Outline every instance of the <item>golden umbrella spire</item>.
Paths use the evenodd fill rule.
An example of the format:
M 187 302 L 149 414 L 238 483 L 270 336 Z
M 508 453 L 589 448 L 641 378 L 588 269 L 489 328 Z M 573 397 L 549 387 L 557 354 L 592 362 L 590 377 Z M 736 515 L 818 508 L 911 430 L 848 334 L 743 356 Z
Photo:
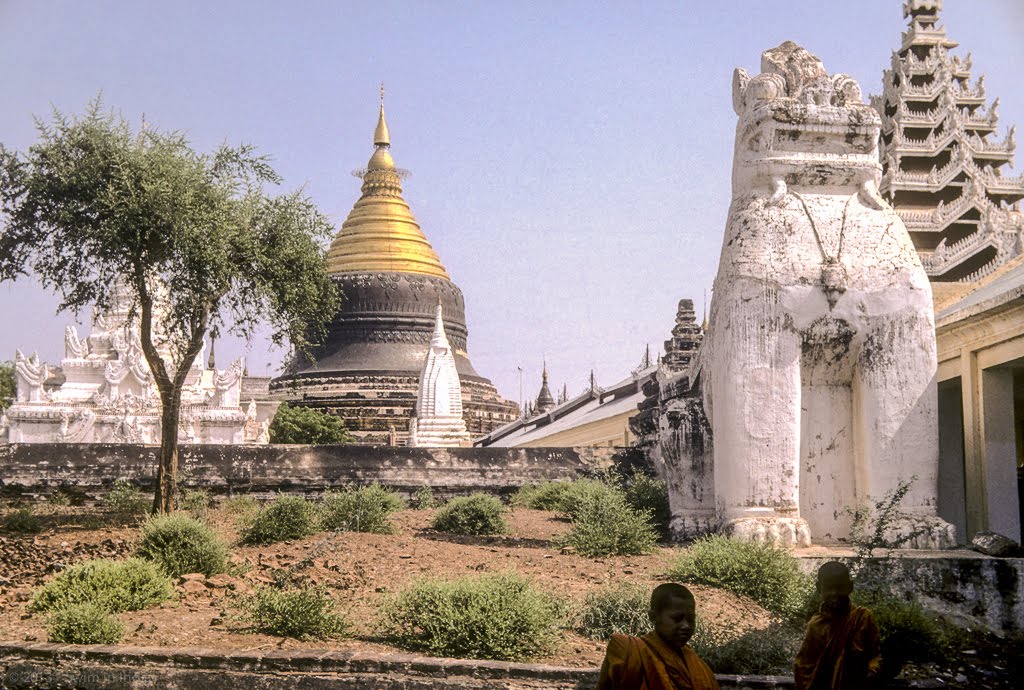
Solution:
M 383 146 L 390 147 L 390 137 L 385 118 L 384 107 L 384 86 L 381 82 L 380 91 L 380 106 L 379 119 L 374 134 L 374 142 L 375 146 Z
M 390 134 L 385 120 L 383 98 L 384 92 L 382 83 L 379 118 L 374 133 L 375 150 L 365 169 L 354 173 L 363 179 L 362 196 L 355 204 L 329 248 L 327 259 L 328 273 L 365 272 L 398 272 L 424 274 L 451 280 L 444 267 L 420 228 L 408 205 L 402 197 L 401 179 L 405 173 L 396 168 L 390 152 Z

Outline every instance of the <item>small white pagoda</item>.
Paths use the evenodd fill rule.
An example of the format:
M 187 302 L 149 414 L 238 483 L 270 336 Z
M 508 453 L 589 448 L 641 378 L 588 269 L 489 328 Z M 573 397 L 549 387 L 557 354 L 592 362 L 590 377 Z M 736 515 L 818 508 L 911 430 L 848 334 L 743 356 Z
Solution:
M 0 420 L 0 442 L 19 443 L 122 443 L 159 444 L 161 435 L 159 394 L 141 348 L 137 319 L 131 318 L 129 297 L 123 292 L 118 292 L 107 310 L 94 309 L 90 335 L 81 340 L 74 325 L 65 329 L 65 355 L 60 364 L 65 381 L 55 387 L 47 383 L 53 371 L 35 355 L 25 356 L 19 349 L 15 361 L 17 397 Z M 278 404 L 250 402 L 245 410 L 241 405 L 244 358 L 237 359 L 225 371 L 204 367 L 204 352 L 200 352 L 190 368 L 182 395 L 179 441 L 183 443 L 228 444 L 269 442 L 268 427 Z
M 410 420 L 408 446 L 413 447 L 453 447 L 470 445 L 470 438 L 463 416 L 461 386 L 453 354 L 444 329 L 442 307 L 439 303 L 436 310 L 435 327 L 420 376 L 416 408 Z

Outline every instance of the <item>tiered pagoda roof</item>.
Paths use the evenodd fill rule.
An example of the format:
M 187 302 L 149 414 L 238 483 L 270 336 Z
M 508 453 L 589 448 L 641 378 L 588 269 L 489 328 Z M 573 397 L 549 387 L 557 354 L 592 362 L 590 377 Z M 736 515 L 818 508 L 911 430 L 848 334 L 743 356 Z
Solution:
M 881 148 L 883 175 L 880 190 L 904 220 L 930 278 L 935 281 L 970 281 L 986 275 L 1020 251 L 1024 220 L 1018 203 L 1024 196 L 1024 176 L 1005 176 L 1001 168 L 1012 163 L 1016 145 L 1013 126 L 1002 140 L 997 139 L 998 99 L 987 105 L 983 75 L 971 84 L 972 57 L 962 58 L 949 52 L 959 45 L 947 36 L 945 28 L 939 25 L 942 0 L 904 0 L 904 14 L 910 24 L 883 77 L 884 91 L 872 101 L 883 119 Z

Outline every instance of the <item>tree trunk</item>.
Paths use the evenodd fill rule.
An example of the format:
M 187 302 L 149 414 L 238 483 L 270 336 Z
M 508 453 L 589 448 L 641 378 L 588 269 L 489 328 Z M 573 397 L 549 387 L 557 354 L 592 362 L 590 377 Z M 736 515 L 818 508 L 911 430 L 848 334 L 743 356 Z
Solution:
M 174 386 L 166 400 L 161 394 L 161 442 L 158 466 L 156 488 L 154 496 L 153 513 L 170 513 L 176 508 L 178 463 L 178 430 L 180 411 L 181 386 Z

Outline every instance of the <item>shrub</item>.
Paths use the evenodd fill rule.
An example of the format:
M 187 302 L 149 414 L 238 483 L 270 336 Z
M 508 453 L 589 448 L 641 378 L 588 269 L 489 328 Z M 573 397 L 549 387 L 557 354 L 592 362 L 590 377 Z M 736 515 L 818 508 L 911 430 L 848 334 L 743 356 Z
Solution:
M 582 634 L 593 639 L 608 640 L 613 633 L 641 636 L 650 631 L 652 626 L 649 616 L 650 593 L 646 587 L 627 582 L 621 583 L 596 590 L 586 596 L 576 629 Z
M 793 662 L 803 638 L 803 630 L 792 624 L 777 624 L 764 629 L 753 630 L 740 634 L 708 624 L 704 619 L 698 617 L 697 629 L 689 644 L 716 673 L 769 675 L 792 672 Z
M 879 627 L 884 660 L 889 664 L 900 665 L 907 662 L 920 662 L 940 660 L 957 641 L 957 633 L 954 628 L 941 624 L 918 603 L 895 597 L 879 589 L 855 590 L 851 597 L 853 603 L 870 608 Z
M 47 622 L 48 638 L 49 642 L 75 644 L 118 644 L 124 635 L 124 627 L 112 614 L 100 606 L 89 602 L 69 605 L 55 610 L 50 614 Z
M 575 520 L 583 510 L 587 510 L 596 502 L 602 502 L 608 496 L 614 494 L 618 495 L 624 499 L 624 495 L 619 487 L 609 482 L 596 479 L 579 479 L 569 482 L 561 501 L 558 511 L 571 520 Z
M 667 483 L 663 480 L 648 476 L 644 474 L 636 474 L 627 480 L 625 487 L 626 502 L 637 512 L 648 512 L 651 516 L 651 522 L 662 539 L 667 539 L 670 534 L 671 511 L 669 503 Z
M 767 609 L 789 618 L 797 618 L 805 609 L 807 600 L 813 593 L 813 579 L 800 571 L 796 558 L 790 552 L 768 545 L 749 543 L 718 535 L 711 535 L 696 541 L 679 556 L 668 570 L 668 577 L 680 582 L 705 584 L 721 588 L 749 597 Z
M 262 588 L 250 595 L 241 598 L 238 604 L 243 613 L 243 618 L 257 631 L 281 637 L 289 637 L 299 639 L 325 639 L 343 636 L 349 627 L 343 616 L 334 611 L 334 602 L 323 588 L 308 588 L 285 590 Z
M 433 528 L 440 531 L 463 535 L 490 535 L 508 532 L 508 526 L 504 518 L 506 508 L 497 497 L 479 493 L 468 496 L 453 498 L 435 514 L 432 524 Z
M 132 515 L 146 512 L 152 501 L 140 491 L 128 479 L 117 479 L 112 488 L 102 499 L 102 505 L 108 510 L 115 513 L 126 515 Z
M 211 500 L 209 491 L 202 489 L 184 490 L 178 505 L 182 510 L 198 512 L 206 511 L 209 508 Z
M 353 439 L 341 418 L 312 408 L 294 407 L 281 403 L 269 428 L 270 439 L 271 443 L 290 444 L 334 444 L 351 442 Z
M 561 544 L 572 548 L 579 554 L 590 557 L 597 557 L 609 555 L 636 555 L 652 552 L 656 546 L 658 536 L 650 521 L 650 513 L 637 513 L 627 504 L 624 494 L 615 487 L 604 485 L 603 489 L 590 488 L 576 495 L 572 509 L 572 530 L 561 539 Z
M 386 534 L 395 532 L 389 520 L 390 514 L 404 508 L 404 502 L 395 492 L 376 484 L 365 487 L 349 488 L 341 492 L 325 493 L 320 509 L 323 529 Z
M 413 495 L 410 502 L 412 507 L 416 509 L 435 509 L 441 506 L 442 502 L 435 495 L 431 487 L 427 486 L 420 486 Z
M 42 531 L 42 523 L 38 516 L 36 516 L 30 508 L 20 508 L 7 515 L 4 521 L 4 527 L 7 531 L 21 533 L 36 533 Z
M 254 497 L 247 495 L 239 495 L 225 499 L 222 505 L 223 509 L 230 514 L 243 516 L 244 517 L 251 516 L 259 510 L 259 505 Z
M 249 544 L 267 544 L 306 537 L 316 531 L 316 507 L 308 501 L 300 497 L 280 496 L 270 504 L 260 509 L 251 522 L 242 530 L 242 542 Z
M 565 609 L 560 600 L 534 587 L 529 580 L 515 574 L 471 576 L 448 581 L 428 578 L 415 581 L 396 596 L 384 602 L 381 619 L 383 632 L 400 646 L 441 656 L 501 660 L 521 660 L 547 653 L 554 648 Z
M 564 512 L 564 505 L 566 496 L 573 483 L 564 481 L 546 481 L 538 484 L 521 486 L 511 498 L 511 505 L 537 510 Z
M 154 563 L 136 558 L 124 560 L 97 559 L 73 565 L 37 590 L 30 605 L 33 611 L 49 611 L 75 604 L 92 603 L 106 611 L 114 613 L 132 610 L 139 610 L 168 599 L 173 593 L 170 580 Z
M 177 577 L 184 574 L 201 572 L 208 576 L 226 571 L 228 551 L 225 545 L 208 525 L 190 516 L 178 513 L 149 517 L 142 526 L 142 537 L 136 554 L 157 564 L 170 576 Z
M 63 507 L 71 505 L 71 495 L 60 489 L 55 489 L 46 499 L 47 503 L 52 506 L 56 506 Z
M 868 502 L 853 509 L 847 507 L 845 512 L 851 517 L 851 541 L 855 548 L 858 559 L 871 557 L 875 549 L 884 549 L 887 556 L 893 551 L 916 539 L 927 532 L 927 527 L 923 525 L 907 530 L 897 529 L 897 525 L 908 517 L 900 510 L 900 505 L 913 484 L 918 479 L 916 475 L 907 480 L 900 480 L 895 487 L 879 500 L 867 498 Z

